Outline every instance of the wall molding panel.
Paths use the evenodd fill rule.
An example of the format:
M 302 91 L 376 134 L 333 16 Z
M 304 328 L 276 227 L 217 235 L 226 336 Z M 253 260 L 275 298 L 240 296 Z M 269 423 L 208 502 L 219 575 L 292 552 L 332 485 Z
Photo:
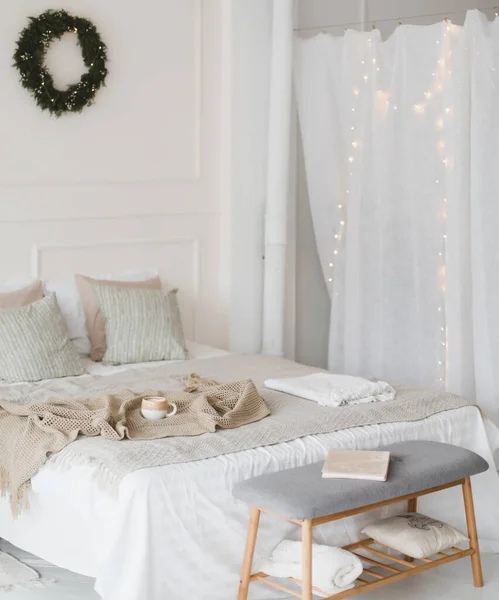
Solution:
M 179 296 L 185 332 L 189 339 L 196 339 L 196 309 L 200 289 L 200 241 L 198 237 L 173 237 L 158 239 L 141 238 L 105 240 L 100 242 L 76 243 L 34 244 L 32 250 L 31 275 L 37 279 L 46 279 L 57 277 L 71 276 L 75 273 L 96 274 L 117 273 L 129 271 L 147 271 L 157 265 L 161 277 L 168 289 L 180 288 Z
M 134 0 L 87 0 L 79 12 L 95 21 L 109 48 L 109 79 L 93 106 L 78 114 L 56 119 L 43 113 L 20 85 L 10 64 L 11 46 L 29 15 L 39 12 L 38 0 L 17 0 L 0 25 L 0 81 L 4 92 L 0 100 L 0 125 L 3 133 L 0 145 L 0 251 L 4 258 L 0 264 L 0 278 L 10 279 L 69 277 L 78 272 L 90 275 L 157 269 L 169 287 L 177 287 L 187 338 L 225 348 L 228 343 L 228 312 L 220 274 L 223 253 L 221 203 L 221 124 L 224 117 L 219 100 L 223 84 L 221 32 L 224 26 L 221 0 L 144 0 L 139 4 Z M 128 33 L 143 9 L 158 16 L 150 27 L 131 38 Z
M 64 116 L 58 119 L 39 109 L 19 83 L 17 73 L 2 56 L 10 57 L 12 53 L 5 42 L 12 42 L 29 15 L 40 11 L 33 0 L 18 0 L 7 12 L 0 26 L 0 50 L 0 82 L 3 92 L 0 102 L 0 125 L 3 137 L 9 141 L 9 151 L 0 163 L 0 184 L 17 185 L 101 185 L 125 182 L 145 183 L 192 182 L 200 178 L 204 156 L 202 145 L 204 125 L 204 96 L 216 79 L 211 73 L 218 65 L 212 62 L 215 39 L 210 29 L 204 27 L 205 15 L 219 9 L 218 0 L 210 6 L 200 0 L 171 1 L 147 0 L 138 3 L 133 0 L 86 0 L 84 12 L 98 25 L 109 51 L 109 74 L 106 87 L 99 91 L 95 103 L 80 114 Z M 54 72 L 72 72 L 69 54 L 62 44 L 60 48 L 56 45 L 51 53 L 51 67 Z M 134 26 L 144 9 L 157 17 L 146 28 L 138 29 Z

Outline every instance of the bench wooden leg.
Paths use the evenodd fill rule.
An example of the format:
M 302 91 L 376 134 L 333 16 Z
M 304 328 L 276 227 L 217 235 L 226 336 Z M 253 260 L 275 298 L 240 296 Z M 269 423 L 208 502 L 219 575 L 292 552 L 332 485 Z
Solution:
M 466 516 L 468 535 L 470 542 L 470 547 L 474 552 L 471 556 L 474 583 L 475 587 L 483 587 L 483 580 L 480 556 L 477 531 L 475 517 L 473 498 L 470 478 L 469 477 L 464 480 L 463 487 L 463 492 Z
M 261 512 L 259 508 L 255 506 L 252 506 L 245 550 L 243 562 L 238 596 L 238 600 L 247 600 L 248 591 L 256 542 Z
M 416 498 L 412 498 L 408 500 L 408 512 L 413 513 L 417 512 L 417 496 Z M 405 557 L 404 557 L 406 561 L 410 562 L 414 562 L 414 558 L 406 555 Z
M 302 588 L 302 600 L 312 600 L 313 597 L 312 592 L 312 584 L 313 586 L 312 577 L 312 520 L 304 520 L 302 524 L 302 582 L 303 580 Z

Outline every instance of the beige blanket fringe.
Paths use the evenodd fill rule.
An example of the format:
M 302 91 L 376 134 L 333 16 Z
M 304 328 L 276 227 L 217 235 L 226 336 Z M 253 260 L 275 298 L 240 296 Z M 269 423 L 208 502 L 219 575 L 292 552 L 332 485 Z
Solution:
M 10 494 L 12 512 L 15 517 L 24 509 L 29 507 L 29 496 L 31 478 L 47 460 L 50 454 L 59 452 L 79 436 L 99 436 L 111 440 L 151 440 L 176 436 L 197 436 L 204 433 L 215 432 L 217 428 L 232 429 L 261 420 L 270 414 L 270 410 L 250 379 L 220 385 L 212 380 L 205 380 L 193 374 L 184 378 L 185 390 L 177 392 L 151 390 L 138 394 L 128 390 L 88 399 L 55 400 L 44 403 L 21 404 L 0 400 L 0 495 Z M 151 395 L 162 396 L 176 403 L 179 411 L 173 417 L 156 421 L 148 421 L 143 418 L 140 411 L 142 399 Z

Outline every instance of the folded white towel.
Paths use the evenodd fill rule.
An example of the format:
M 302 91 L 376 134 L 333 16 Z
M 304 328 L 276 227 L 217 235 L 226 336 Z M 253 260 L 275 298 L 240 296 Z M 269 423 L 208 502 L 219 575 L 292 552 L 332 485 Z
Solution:
M 378 381 L 372 381 L 358 377 L 325 373 L 316 373 L 311 375 L 295 378 L 271 379 L 265 380 L 265 387 L 314 401 L 324 406 L 335 407 L 346 405 L 393 400 L 396 394 L 395 390 L 386 382 Z
M 313 586 L 326 593 L 323 597 L 343 592 L 354 587 L 354 581 L 361 575 L 363 568 L 361 560 L 352 553 L 342 549 L 313 543 L 312 576 Z M 261 570 L 271 576 L 283 578 L 291 577 L 302 581 L 302 543 L 297 541 L 284 540 L 275 549 L 268 560 L 261 566 Z M 315 591 L 316 595 L 323 596 Z

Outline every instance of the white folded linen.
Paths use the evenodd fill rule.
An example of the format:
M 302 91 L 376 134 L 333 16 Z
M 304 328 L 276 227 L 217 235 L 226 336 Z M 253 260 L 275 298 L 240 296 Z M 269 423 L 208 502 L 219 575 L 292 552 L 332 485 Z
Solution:
M 315 590 L 314 594 L 324 597 L 342 592 L 354 587 L 354 581 L 363 573 L 363 566 L 361 561 L 356 555 L 341 548 L 327 546 L 325 545 L 313 544 L 312 555 L 312 582 L 314 587 L 324 592 L 324 596 Z M 302 581 L 302 543 L 298 541 L 283 540 L 275 549 L 268 560 L 261 565 L 261 570 L 272 577 L 285 578 L 291 577 Z
M 265 381 L 265 386 L 270 389 L 276 390 L 316 402 L 323 406 L 336 407 L 340 406 L 393 400 L 396 394 L 395 390 L 387 383 L 382 381 L 372 381 L 358 377 L 325 373 L 316 373 L 306 376 L 293 378 L 269 379 Z

